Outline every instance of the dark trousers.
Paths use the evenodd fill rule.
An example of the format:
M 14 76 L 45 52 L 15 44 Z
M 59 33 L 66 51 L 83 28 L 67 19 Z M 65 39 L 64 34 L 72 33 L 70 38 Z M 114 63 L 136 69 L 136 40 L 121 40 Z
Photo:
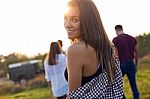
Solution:
M 130 60 L 122 62 L 121 63 L 121 67 L 122 75 L 124 76 L 126 74 L 128 78 L 132 91 L 134 98 L 135 99 L 139 99 L 139 94 L 136 83 L 136 67 L 133 61 L 134 60 Z M 125 99 L 125 95 L 124 98 L 122 99 Z
M 66 99 L 66 95 L 63 96 L 57 97 L 55 98 L 59 99 Z

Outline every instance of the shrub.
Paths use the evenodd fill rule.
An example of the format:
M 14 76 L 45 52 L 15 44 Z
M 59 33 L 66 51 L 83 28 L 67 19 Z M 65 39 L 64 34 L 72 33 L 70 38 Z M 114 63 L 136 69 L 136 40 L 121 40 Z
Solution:
M 25 87 L 19 84 L 17 84 L 11 89 L 11 93 L 16 93 L 21 92 L 25 90 Z
M 1 87 L 0 90 L 0 95 L 5 94 L 12 93 L 16 93 L 21 92 L 26 89 L 25 88 L 25 87 L 19 84 L 13 85 L 15 84 L 8 84 L 10 85 L 6 85 L 0 86 Z
M 2 70 L 0 70 L 0 78 L 5 76 L 5 72 Z
M 8 93 L 10 93 L 12 88 L 13 88 L 13 85 L 11 84 L 7 85 L 4 85 L 0 86 L 0 95 Z
M 33 89 L 43 87 L 47 87 L 48 85 L 48 84 L 45 79 L 44 76 L 45 75 L 38 75 L 38 76 L 33 79 L 32 79 L 28 81 L 24 84 L 18 84 L 20 83 L 12 84 L 7 84 L 0 86 L 0 95 L 5 94 L 9 94 L 9 93 L 13 94 L 16 93 L 21 92 L 28 89 Z
M 48 85 L 45 79 L 44 80 L 44 75 L 39 75 L 39 76 L 29 81 L 28 81 L 27 85 L 29 89 L 32 89 L 42 87 L 47 87 Z

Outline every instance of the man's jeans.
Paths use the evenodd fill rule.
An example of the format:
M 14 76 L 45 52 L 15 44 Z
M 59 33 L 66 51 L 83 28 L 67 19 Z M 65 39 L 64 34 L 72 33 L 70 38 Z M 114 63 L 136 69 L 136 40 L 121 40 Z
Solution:
M 128 61 L 121 62 L 121 67 L 122 75 L 124 76 L 126 74 L 128 78 L 132 91 L 134 98 L 135 99 L 139 99 L 139 94 L 136 83 L 136 67 L 133 61 L 134 60 L 126 60 Z M 124 98 L 125 99 L 125 95 Z

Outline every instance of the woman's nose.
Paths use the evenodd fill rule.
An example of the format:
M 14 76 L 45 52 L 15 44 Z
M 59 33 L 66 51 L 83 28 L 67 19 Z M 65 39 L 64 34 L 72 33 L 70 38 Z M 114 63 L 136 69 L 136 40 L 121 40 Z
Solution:
M 64 24 L 65 28 L 70 28 L 71 26 L 71 22 L 69 20 L 65 20 Z

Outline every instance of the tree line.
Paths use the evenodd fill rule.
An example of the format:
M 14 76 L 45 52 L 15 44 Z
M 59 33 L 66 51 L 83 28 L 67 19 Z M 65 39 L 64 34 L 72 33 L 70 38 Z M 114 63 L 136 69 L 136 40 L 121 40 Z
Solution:
M 150 31 L 149 33 L 145 33 L 142 35 L 140 35 L 136 37 L 138 44 L 138 48 L 139 56 L 142 57 L 147 54 L 150 54 Z
M 20 53 L 12 53 L 6 56 L 0 55 L 0 77 L 2 76 L 6 76 L 7 72 L 9 71 L 7 71 L 8 69 L 8 65 L 14 63 L 26 61 L 36 59 L 41 59 L 44 63 L 45 56 L 46 58 L 46 53 L 44 54 L 39 54 L 33 57 L 29 57 Z M 142 57 L 147 54 L 150 54 L 150 31 L 149 33 L 145 33 L 142 35 L 140 35 L 136 37 L 138 44 L 138 46 L 139 56 Z

